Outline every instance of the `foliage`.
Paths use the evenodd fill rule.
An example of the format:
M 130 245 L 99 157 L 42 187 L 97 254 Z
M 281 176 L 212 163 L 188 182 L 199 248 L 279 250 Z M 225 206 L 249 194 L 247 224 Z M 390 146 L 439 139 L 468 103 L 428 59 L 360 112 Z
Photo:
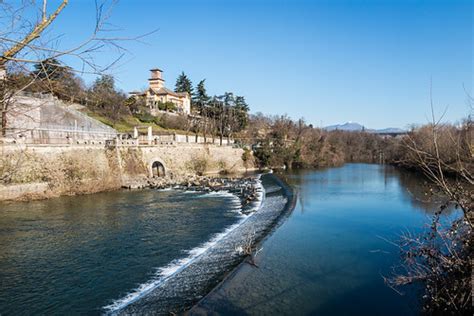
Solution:
M 254 148 L 254 155 L 257 161 L 259 167 L 262 168 L 268 167 L 272 165 L 272 159 L 270 159 L 274 156 L 272 152 L 271 144 L 267 141 L 266 142 L 259 144 L 259 146 Z
M 239 134 L 241 141 L 250 145 L 255 145 L 255 156 L 260 167 L 327 167 L 341 165 L 345 162 L 378 162 L 380 158 L 380 152 L 392 146 L 390 142 L 376 135 L 364 132 L 353 132 L 335 131 L 329 132 L 321 129 L 315 128 L 310 124 L 306 124 L 303 119 L 293 120 L 287 116 L 268 116 L 258 113 L 249 118 L 249 126 Z
M 231 136 L 243 130 L 248 125 L 248 114 L 249 108 L 243 97 L 235 97 L 233 93 L 227 92 L 221 97 L 214 96 L 205 108 L 204 115 L 211 121 L 213 129 L 221 138 Z M 235 103 L 237 99 L 240 103 Z
M 252 152 L 248 147 L 244 147 L 243 150 L 244 150 L 241 158 L 243 162 L 245 168 L 247 169 L 252 163 Z
M 189 169 L 198 175 L 203 175 L 206 171 L 208 167 L 209 161 L 204 157 L 197 157 L 187 162 L 187 165 Z
M 474 132 L 472 122 L 469 118 L 461 127 L 440 124 L 434 121 L 430 124 L 413 130 L 403 141 L 397 156 L 401 165 L 421 170 L 435 186 L 429 190 L 430 195 L 438 197 L 444 201 L 433 217 L 432 222 L 428 230 L 420 234 L 406 234 L 402 236 L 399 245 L 404 265 L 395 268 L 395 274 L 385 281 L 393 287 L 415 283 L 420 283 L 424 286 L 423 309 L 427 314 L 461 314 L 472 315 L 472 256 L 473 252 L 472 237 L 474 206 L 474 172 L 472 154 L 472 136 Z M 441 215 L 451 206 L 461 211 L 461 215 L 453 219 L 448 217 L 446 223 L 441 223 Z
M 114 122 L 117 122 L 122 116 L 129 115 L 130 111 L 128 107 L 124 105 L 125 103 L 126 97 L 123 92 L 116 90 L 114 78 L 110 75 L 103 75 L 96 79 L 88 92 L 88 107 L 92 110 L 100 113 L 109 118 Z
M 146 106 L 146 103 L 144 98 L 143 97 L 135 96 L 130 96 L 124 101 L 124 105 L 128 108 L 130 113 L 135 114 L 143 113 L 148 110 Z
M 195 109 L 196 112 L 201 115 L 203 114 L 203 109 L 208 103 L 210 99 L 210 98 L 207 93 L 207 91 L 205 87 L 205 79 L 204 79 L 200 81 L 196 87 L 195 91 L 192 98 L 192 104 Z
M 175 86 L 175 92 L 186 92 L 191 96 L 193 93 L 193 89 L 191 80 L 190 80 L 184 72 L 183 71 L 177 79 Z
M 172 102 L 168 101 L 169 102 L 163 102 L 159 101 L 158 104 L 158 109 L 162 111 L 173 112 L 175 112 L 177 109 L 176 105 Z
M 10 70 L 7 81 L 11 82 L 11 89 L 37 93 L 47 93 L 52 94 L 61 99 L 66 101 L 82 103 L 86 103 L 86 89 L 83 80 L 75 74 L 71 68 L 66 66 L 56 59 L 49 59 L 34 65 L 34 71 L 28 72 L 20 69 L 14 70 Z
M 135 114 L 135 117 L 138 118 L 139 121 L 145 123 L 155 123 L 160 120 L 157 120 L 156 116 L 151 115 L 149 112 L 141 112 L 143 113 L 139 113 Z
M 70 68 L 63 66 L 61 62 L 55 58 L 48 58 L 38 63 L 34 64 L 34 71 L 31 73 L 39 79 L 44 80 L 58 81 L 66 77 L 69 72 L 70 74 Z
M 157 116 L 155 122 L 163 128 L 165 129 L 178 130 L 182 130 L 186 131 L 186 127 L 189 123 L 189 121 L 187 117 L 183 116 L 179 116 L 167 114 L 162 114 Z

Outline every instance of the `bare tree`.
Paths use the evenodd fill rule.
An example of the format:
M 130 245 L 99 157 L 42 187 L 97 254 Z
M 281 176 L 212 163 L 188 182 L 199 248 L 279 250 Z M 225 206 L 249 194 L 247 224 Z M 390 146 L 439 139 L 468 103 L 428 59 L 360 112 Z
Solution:
M 470 117 L 459 127 L 443 125 L 435 118 L 433 104 L 431 104 L 432 120 L 429 125 L 412 131 L 409 136 L 404 139 L 404 145 L 408 152 L 406 159 L 411 160 L 431 181 L 434 187 L 430 188 L 431 194 L 443 199 L 444 201 L 434 216 L 428 230 L 421 234 L 408 233 L 402 236 L 399 245 L 403 260 L 403 265 L 394 268 L 394 276 L 385 279 L 388 285 L 395 289 L 401 286 L 418 282 L 422 282 L 425 289 L 423 310 L 431 314 L 447 313 L 466 314 L 472 314 L 472 289 L 471 285 L 472 267 L 472 223 L 474 207 L 473 146 L 471 139 L 473 127 Z M 452 207 L 459 209 L 463 212 L 460 217 L 444 222 L 442 216 L 446 209 Z
M 51 66 L 48 61 L 59 59 L 66 56 L 76 59 L 80 66 L 76 69 L 68 68 L 76 73 L 102 74 L 116 65 L 126 52 L 126 48 L 121 45 L 122 41 L 139 40 L 150 33 L 131 38 L 112 37 L 107 26 L 111 13 L 116 1 L 110 1 L 96 2 L 96 19 L 90 35 L 84 40 L 70 47 L 60 47 L 57 38 L 50 38 L 46 31 L 52 29 L 56 20 L 67 8 L 69 0 L 62 0 L 56 7 L 51 7 L 47 0 L 40 1 L 0 1 L 0 8 L 2 15 L 0 19 L 1 29 L 0 34 L 0 101 L 2 136 L 5 136 L 8 125 L 8 118 L 12 111 L 12 104 L 16 95 L 32 86 L 40 80 L 48 82 L 52 80 L 47 75 L 44 79 L 34 75 L 29 76 L 27 81 L 20 85 L 11 78 L 14 72 L 20 70 L 28 72 L 31 64 L 40 64 L 44 67 Z M 101 65 L 96 62 L 94 56 L 105 49 L 110 49 L 114 51 L 114 57 L 105 65 Z M 35 17 L 35 12 L 40 12 L 39 16 Z

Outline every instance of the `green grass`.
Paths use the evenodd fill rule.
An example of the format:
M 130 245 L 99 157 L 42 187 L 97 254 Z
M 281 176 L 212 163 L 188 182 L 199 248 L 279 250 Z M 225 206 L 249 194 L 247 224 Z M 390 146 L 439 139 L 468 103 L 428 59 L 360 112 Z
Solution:
M 131 115 L 124 116 L 119 120 L 114 123 L 110 118 L 106 117 L 99 113 L 92 111 L 88 109 L 84 109 L 82 112 L 90 117 L 99 121 L 115 129 L 121 133 L 132 133 L 135 126 L 140 127 L 139 131 L 143 133 L 145 129 L 151 126 L 154 133 L 163 132 L 186 134 L 186 131 L 182 130 L 170 129 L 166 129 L 154 123 L 146 122 L 142 122 L 135 117 Z M 188 134 L 194 134 L 189 132 Z

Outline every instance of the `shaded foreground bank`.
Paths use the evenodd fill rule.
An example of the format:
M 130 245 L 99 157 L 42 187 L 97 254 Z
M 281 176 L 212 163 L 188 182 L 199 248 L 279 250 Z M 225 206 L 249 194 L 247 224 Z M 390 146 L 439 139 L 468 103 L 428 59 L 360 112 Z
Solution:
M 185 311 L 217 285 L 229 271 L 241 262 L 246 256 L 237 250 L 252 236 L 254 244 L 262 239 L 294 206 L 294 198 L 293 191 L 274 175 L 268 174 L 261 177 L 264 190 L 264 197 L 258 211 L 247 217 L 227 231 L 223 237 L 192 261 L 181 267 L 172 274 L 156 283 L 152 288 L 146 291 L 140 297 L 133 297 L 128 302 L 126 298 L 118 301 L 108 307 L 109 313 L 122 315 L 137 314 L 169 315 L 170 312 L 176 313 Z

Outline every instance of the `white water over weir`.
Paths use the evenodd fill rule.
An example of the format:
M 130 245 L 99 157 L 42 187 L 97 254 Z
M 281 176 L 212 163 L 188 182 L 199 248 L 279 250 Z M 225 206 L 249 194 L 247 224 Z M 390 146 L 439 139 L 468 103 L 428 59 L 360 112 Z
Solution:
M 240 263 L 245 258 L 237 249 L 244 244 L 249 235 L 253 234 L 256 242 L 261 240 L 279 221 L 292 207 L 294 197 L 292 191 L 275 176 L 270 174 L 262 176 L 259 189 L 260 197 L 253 205 L 257 210 L 249 215 L 245 215 L 235 224 L 229 227 L 206 243 L 189 251 L 187 257 L 182 259 L 171 262 L 168 266 L 159 269 L 157 278 L 143 284 L 123 298 L 116 301 L 104 308 L 105 313 L 109 315 L 129 315 L 133 314 L 148 315 L 168 315 L 172 312 L 182 312 L 189 308 L 206 294 L 223 279 L 224 275 Z

